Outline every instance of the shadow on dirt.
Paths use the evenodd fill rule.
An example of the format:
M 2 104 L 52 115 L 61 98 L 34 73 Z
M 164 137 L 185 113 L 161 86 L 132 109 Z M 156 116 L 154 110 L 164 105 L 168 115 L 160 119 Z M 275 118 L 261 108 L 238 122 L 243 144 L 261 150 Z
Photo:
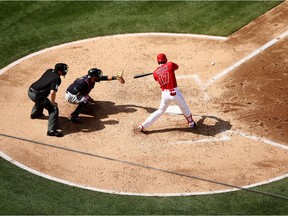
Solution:
M 214 136 L 218 134 L 226 131 L 231 129 L 232 125 L 227 121 L 225 121 L 217 117 L 213 116 L 202 116 L 202 117 L 197 123 L 197 128 L 172 128 L 157 130 L 153 130 L 145 132 L 145 134 L 161 133 L 166 132 L 178 131 L 183 132 L 192 133 L 200 135 L 209 136 Z M 204 121 L 207 119 L 211 119 L 215 122 L 214 125 L 206 124 Z
M 115 103 L 110 101 L 97 101 L 88 106 L 85 111 L 79 115 L 80 119 L 79 122 L 75 123 L 70 122 L 67 117 L 59 116 L 59 124 L 62 130 L 65 135 L 73 133 L 82 132 L 91 132 L 101 130 L 105 128 L 105 125 L 115 125 L 119 123 L 119 120 L 113 119 L 113 115 L 121 113 L 132 113 L 137 111 L 136 107 L 144 109 L 149 113 L 153 113 L 156 109 L 149 107 L 145 107 L 134 105 L 115 105 Z M 76 107 L 78 105 L 75 105 L 75 109 Z

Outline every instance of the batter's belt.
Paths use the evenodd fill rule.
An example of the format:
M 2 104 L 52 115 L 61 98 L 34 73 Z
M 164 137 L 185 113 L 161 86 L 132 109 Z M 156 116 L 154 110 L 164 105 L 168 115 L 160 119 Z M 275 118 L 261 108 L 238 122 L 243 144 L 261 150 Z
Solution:
M 175 96 L 176 94 L 177 88 L 174 88 L 170 89 L 162 89 L 162 91 L 166 92 L 170 92 L 171 97 L 172 96 Z

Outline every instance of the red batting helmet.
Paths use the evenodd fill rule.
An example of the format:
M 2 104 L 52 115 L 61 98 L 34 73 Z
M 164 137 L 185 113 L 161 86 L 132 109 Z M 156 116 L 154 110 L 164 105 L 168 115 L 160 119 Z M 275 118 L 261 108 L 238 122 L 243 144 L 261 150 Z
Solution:
M 167 59 L 165 54 L 161 53 L 157 55 L 157 62 L 160 63 L 167 63 Z

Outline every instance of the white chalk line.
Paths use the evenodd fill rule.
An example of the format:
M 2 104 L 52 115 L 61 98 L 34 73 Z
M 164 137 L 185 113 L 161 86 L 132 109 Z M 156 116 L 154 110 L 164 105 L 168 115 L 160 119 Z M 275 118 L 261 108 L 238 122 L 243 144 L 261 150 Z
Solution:
M 198 86 L 199 86 L 203 93 L 203 95 L 202 99 L 207 101 L 211 98 L 210 97 L 206 90 L 208 85 L 210 85 L 221 78 L 225 76 L 244 63 L 250 59 L 254 57 L 263 51 L 275 44 L 282 39 L 283 39 L 288 36 L 288 31 L 286 31 L 257 49 L 245 57 L 241 59 L 232 65 L 216 75 L 205 83 L 203 82 L 198 74 L 187 75 L 177 76 L 177 78 L 182 79 L 193 79 Z
M 273 39 L 259 48 L 254 51 L 247 56 L 243 58 L 237 62 L 221 72 L 215 76 L 207 82 L 207 85 L 209 85 L 216 81 L 225 76 L 233 70 L 241 65 L 261 52 L 265 50 L 270 47 L 276 43 L 281 39 L 283 39 L 288 35 L 288 31 L 286 31 L 279 36 Z
M 191 140 L 179 140 L 167 143 L 170 144 L 178 144 L 176 145 L 183 144 L 187 144 L 204 143 L 212 143 L 225 141 L 229 141 L 231 140 L 230 137 L 226 136 L 227 135 L 222 135 L 222 136 L 218 138 L 216 137 L 203 139 Z
M 100 192 L 123 195 L 146 196 L 182 196 L 201 195 L 222 193 L 241 190 L 237 188 L 232 189 L 224 190 L 202 192 L 184 193 L 164 193 L 166 194 L 155 193 L 151 194 L 147 193 L 136 193 L 118 192 L 91 187 L 83 185 L 77 184 L 54 177 L 50 176 L 38 171 L 28 167 L 25 165 L 14 160 L 0 150 L 0 156 L 15 165 L 27 171 L 47 179 L 68 185 L 84 189 Z M 160 33 L 137 33 L 135 34 L 129 34 L 106 36 L 86 39 L 68 43 L 59 45 L 44 49 L 26 56 L 12 63 L 0 70 L 0 75 L 16 65 L 31 57 L 36 56 L 54 49 L 90 41 L 95 40 L 105 39 L 121 37 L 146 36 L 176 36 L 189 37 L 210 39 L 217 40 L 225 40 L 228 38 L 222 37 L 217 37 L 204 35 L 182 34 Z M 278 37 L 272 40 L 250 54 L 236 63 L 215 76 L 206 83 L 206 85 L 203 83 L 198 74 L 196 74 L 185 76 L 179 76 L 179 78 L 193 78 L 197 84 L 201 87 L 202 90 L 205 90 L 205 86 L 207 86 L 226 75 L 237 67 L 266 49 L 273 45 L 281 39 L 285 38 L 288 34 L 288 30 Z M 285 149 L 288 149 L 288 147 L 278 143 L 241 132 L 233 131 L 232 133 L 254 140 Z M 280 180 L 288 177 L 288 173 L 284 175 L 280 176 L 257 183 L 241 187 L 244 188 L 249 188 L 258 186 Z M 197 142 L 203 143 L 207 142 L 228 141 L 231 139 L 227 136 L 221 136 L 223 137 L 209 139 L 195 140 L 194 143 Z M 176 142 L 175 144 L 180 144 L 180 140 L 178 143 Z M 181 144 L 185 144 L 184 140 Z M 208 93 L 206 97 L 209 97 Z
M 203 83 L 205 82 L 203 82 L 198 74 L 191 74 L 193 75 L 188 75 L 176 76 L 177 79 L 193 79 L 198 86 L 199 86 L 202 91 L 203 95 L 201 97 L 202 100 L 206 101 L 210 100 L 210 95 L 207 93 L 206 88 L 206 84 Z
M 177 79 L 189 79 L 189 78 L 193 79 L 196 83 L 197 84 L 198 84 L 201 89 L 204 90 L 205 88 L 205 86 L 200 77 L 198 74 L 191 74 L 193 75 L 188 75 L 176 76 Z
M 186 144 L 203 143 L 214 142 L 229 141 L 231 140 L 230 136 L 225 135 L 227 134 L 233 134 L 241 136 L 252 140 L 256 141 L 273 146 L 278 148 L 282 148 L 283 149 L 288 150 L 288 146 L 273 141 L 265 138 L 257 137 L 257 136 L 246 133 L 241 132 L 239 131 L 230 130 L 223 132 L 223 133 L 221 137 L 216 137 L 204 139 L 190 140 L 180 140 L 172 142 L 169 142 L 169 144 Z
M 181 76 L 177 76 L 177 78 L 182 79 L 192 78 L 201 88 L 202 89 L 206 89 L 206 86 L 208 86 L 212 84 L 214 82 L 225 76 L 236 68 L 238 67 L 247 61 L 260 53 L 278 42 L 279 40 L 283 39 L 288 36 L 288 31 L 287 31 L 283 33 L 265 44 L 251 53 L 245 57 L 241 59 L 229 67 L 225 69 L 221 72 L 219 73 L 209 80 L 208 80 L 206 84 L 201 80 L 198 74 L 188 75 Z
M 1 151 L 0 152 L 0 156 L 11 163 L 31 173 L 47 179 L 53 181 L 72 186 L 88 190 L 105 193 L 122 195 L 141 196 L 158 196 L 160 197 L 179 196 L 206 195 L 230 192 L 240 190 L 240 187 L 229 189 L 224 190 L 208 191 L 202 192 L 180 193 L 136 193 L 122 192 L 103 189 L 93 187 L 84 185 L 78 184 L 58 178 L 48 175 L 33 169 L 13 159 Z M 206 139 L 181 141 L 171 142 L 171 144 L 181 144 L 204 143 L 214 142 L 213 143 L 220 141 L 220 142 L 232 140 L 229 136 L 225 135 L 225 133 L 230 133 L 242 136 L 246 138 L 261 142 L 266 144 L 285 149 L 288 149 L 288 147 L 270 140 L 252 135 L 236 131 L 226 131 L 220 138 L 214 138 Z M 260 182 L 248 185 L 241 186 L 241 188 L 246 189 L 274 182 L 288 177 L 288 173 L 283 175 Z
M 16 161 L 1 151 L 0 152 L 0 156 L 4 159 L 20 168 L 29 172 L 36 175 L 55 182 L 61 183 L 66 185 L 83 189 L 98 192 L 121 195 L 136 196 L 143 196 L 156 197 L 154 196 L 163 197 L 188 196 L 203 195 L 208 195 L 212 194 L 225 193 L 239 190 L 241 190 L 236 188 L 225 190 L 210 191 L 204 192 L 182 193 L 164 193 L 166 194 L 158 193 L 138 193 L 118 192 L 110 190 L 102 189 L 97 188 L 84 185 L 78 184 L 68 181 L 51 176 L 38 171 L 31 168 L 23 164 Z M 281 176 L 264 181 L 256 184 L 252 184 L 248 186 L 244 186 L 241 188 L 245 188 L 245 189 L 262 185 L 274 182 L 285 178 L 288 177 L 288 174 Z
M 236 131 L 230 130 L 230 133 L 235 134 L 237 134 L 243 137 L 249 138 L 249 139 L 262 142 L 262 143 L 270 145 L 276 147 L 288 150 L 288 146 L 275 142 L 265 138 L 258 137 L 254 135 L 252 135 L 238 131 Z

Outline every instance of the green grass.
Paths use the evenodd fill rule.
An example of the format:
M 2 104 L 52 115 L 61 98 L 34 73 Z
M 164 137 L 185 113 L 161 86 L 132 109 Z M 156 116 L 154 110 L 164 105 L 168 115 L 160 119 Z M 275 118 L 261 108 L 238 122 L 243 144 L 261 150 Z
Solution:
M 226 36 L 232 33 L 260 15 L 280 3 L 275 1 L 267 2 L 202 2 L 197 1 L 193 2 L 186 1 L 182 2 L 145 2 L 141 1 L 105 2 L 47 2 L 49 1 L 39 2 L 19 1 L 17 2 L 0 2 L 0 68 L 30 53 L 55 45 L 86 38 L 104 35 L 143 32 L 168 32 L 201 34 Z
M 47 180 L 29 173 L 5 161 L 1 157 L 0 178 L 1 182 L 0 187 L 0 214 L 46 214 L 83 214 L 87 215 L 100 214 L 118 214 L 141 215 L 153 214 L 162 215 L 167 214 L 171 215 L 176 214 L 243 214 L 247 215 L 280 214 L 284 215 L 288 213 L 288 201 L 260 194 L 242 191 L 213 195 L 194 196 L 184 197 L 145 197 L 116 195 L 94 192 L 80 189 Z M 257 188 L 256 189 L 288 197 L 288 178 L 275 183 Z
M 193 2 L 139 2 L 134 1 L 112 2 L 37 2 L 22 2 L 0 2 L 0 68 L 26 55 L 44 48 L 76 40 L 97 36 L 141 32 L 164 32 L 189 33 L 226 36 L 234 32 L 266 11 L 281 3 L 276 1 L 266 2 L 223 2 L 218 1 L 201 2 L 197 1 Z M 84 190 L 49 181 L 20 169 L 0 158 L 0 214 L 57 214 L 84 214 L 88 215 L 99 214 L 125 214 L 136 215 L 155 214 L 159 215 L 188 214 L 206 215 L 211 214 L 232 214 L 261 215 L 265 214 L 288 215 L 288 202 L 274 197 L 242 191 L 213 195 L 181 197 L 147 197 L 112 195 Z M 268 185 L 255 188 L 254 189 L 288 197 L 288 178 Z

